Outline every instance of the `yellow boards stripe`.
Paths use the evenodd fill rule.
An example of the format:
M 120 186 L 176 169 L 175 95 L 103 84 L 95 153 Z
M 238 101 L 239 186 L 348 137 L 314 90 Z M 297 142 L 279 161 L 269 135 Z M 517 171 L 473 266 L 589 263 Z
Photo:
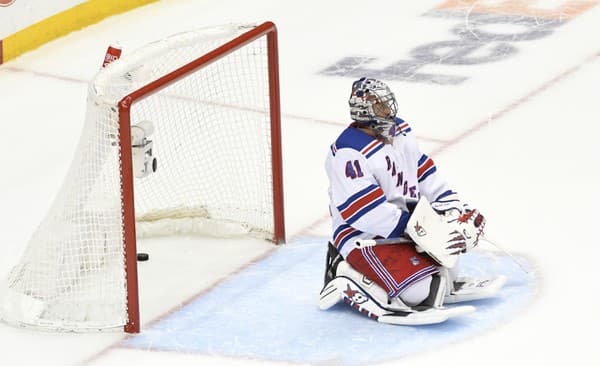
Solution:
M 85 27 L 96 23 L 110 16 L 125 12 L 159 0 L 90 0 L 43 20 L 15 33 L 0 41 L 0 63 L 13 59 L 26 52 L 34 49 L 50 41 Z

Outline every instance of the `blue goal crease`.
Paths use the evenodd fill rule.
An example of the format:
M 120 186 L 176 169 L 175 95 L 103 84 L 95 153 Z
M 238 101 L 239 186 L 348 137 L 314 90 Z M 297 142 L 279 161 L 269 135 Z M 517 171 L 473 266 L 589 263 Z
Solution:
M 477 308 L 476 312 L 435 325 L 421 326 L 398 326 L 379 323 L 363 316 L 342 302 L 326 312 L 318 309 L 318 294 L 322 287 L 327 238 L 306 237 L 277 249 L 274 254 L 250 266 L 176 312 L 159 321 L 138 335 L 124 341 L 123 346 L 145 349 L 163 350 L 280 361 L 311 363 L 324 362 L 353 365 L 397 359 L 478 334 L 507 322 L 528 305 L 535 291 L 535 277 L 526 274 L 509 257 L 481 252 L 474 252 L 461 257 L 461 275 L 476 277 L 488 275 L 507 275 L 508 281 L 496 298 L 470 302 Z

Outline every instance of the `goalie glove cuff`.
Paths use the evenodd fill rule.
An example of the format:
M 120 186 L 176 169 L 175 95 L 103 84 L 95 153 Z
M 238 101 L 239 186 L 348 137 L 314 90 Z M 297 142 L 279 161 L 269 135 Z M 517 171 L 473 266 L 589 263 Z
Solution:
M 465 205 L 461 201 L 457 193 L 452 191 L 447 191 L 439 196 L 431 203 L 431 207 L 440 215 L 461 215 Z

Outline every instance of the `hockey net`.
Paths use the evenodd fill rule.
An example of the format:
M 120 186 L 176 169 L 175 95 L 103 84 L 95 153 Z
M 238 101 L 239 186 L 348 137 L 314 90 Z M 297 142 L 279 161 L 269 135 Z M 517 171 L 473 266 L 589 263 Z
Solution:
M 119 327 L 129 332 L 139 332 L 136 250 L 136 232 L 142 236 L 193 234 L 224 236 L 250 235 L 280 242 L 284 240 L 276 28 L 271 22 L 259 25 L 228 25 L 179 34 L 148 45 L 108 65 L 99 72 L 89 85 L 85 126 L 73 161 L 62 187 L 49 212 L 32 237 L 22 257 L 0 289 L 0 317 L 9 323 L 55 330 L 81 331 Z M 152 149 L 141 153 L 147 177 L 135 178 L 141 168 L 131 161 L 141 157 L 135 153 L 136 139 L 132 125 L 148 125 L 146 141 L 152 141 Z M 152 173 L 154 157 L 157 169 Z

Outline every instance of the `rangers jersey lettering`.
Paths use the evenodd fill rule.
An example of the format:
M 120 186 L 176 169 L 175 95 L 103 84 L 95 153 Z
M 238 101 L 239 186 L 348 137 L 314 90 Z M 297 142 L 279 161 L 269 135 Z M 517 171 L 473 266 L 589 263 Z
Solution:
M 434 160 L 419 151 L 417 142 L 408 123 L 397 117 L 393 143 L 387 144 L 374 138 L 352 125 L 344 130 L 330 148 L 325 165 L 329 180 L 330 209 L 333 223 L 333 242 L 345 259 L 354 248 L 353 241 L 360 238 L 385 238 L 398 237 L 402 235 L 410 216 L 408 207 L 416 203 L 421 195 L 425 195 L 430 201 L 452 192 L 445 181 L 438 175 Z

